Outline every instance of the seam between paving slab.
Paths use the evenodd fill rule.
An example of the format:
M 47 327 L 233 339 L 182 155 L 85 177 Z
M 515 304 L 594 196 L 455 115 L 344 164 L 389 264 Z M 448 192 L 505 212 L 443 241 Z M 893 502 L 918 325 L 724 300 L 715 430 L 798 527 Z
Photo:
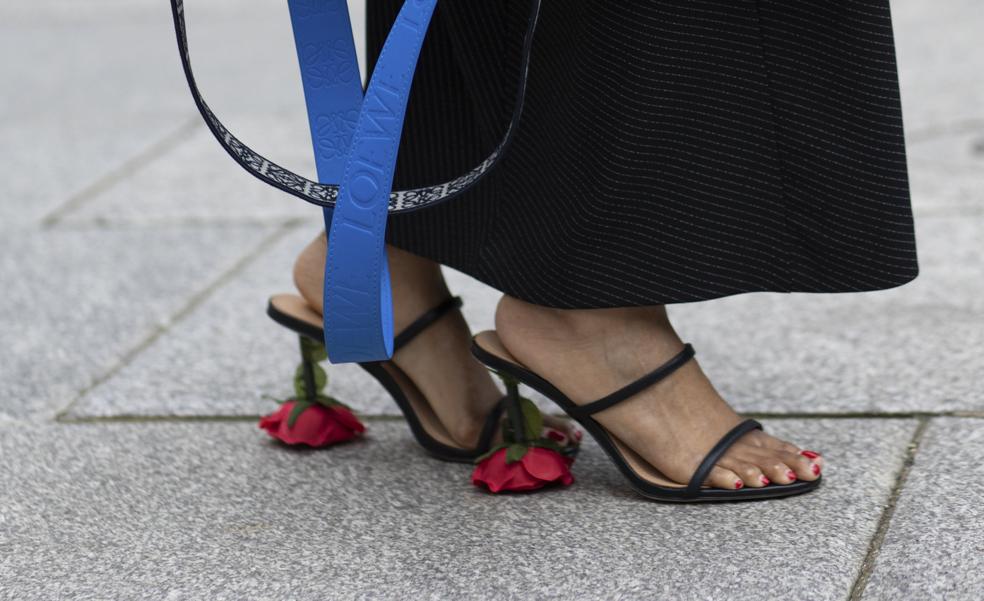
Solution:
M 73 416 L 67 415 L 68 410 L 86 393 L 98 384 L 93 384 L 80 393 L 69 405 L 54 417 L 57 423 L 74 424 L 111 423 L 118 422 L 129 423 L 236 421 L 252 421 L 260 418 L 261 414 L 242 414 L 238 415 L 222 414 L 169 415 L 165 414 L 128 414 L 124 413 L 104 416 Z M 805 420 L 826 419 L 914 419 L 925 421 L 940 417 L 978 419 L 984 417 L 984 412 L 940 412 L 936 413 L 922 412 L 897 413 L 768 413 L 744 412 L 743 416 L 755 419 L 801 419 Z M 367 414 L 356 412 L 359 418 L 369 421 L 399 421 L 405 419 L 400 414 Z M 550 413 L 556 417 L 567 417 L 562 413 Z
M 95 415 L 74 417 L 66 414 L 70 406 L 57 413 L 55 421 L 62 424 L 138 423 L 197 422 L 246 422 L 259 419 L 262 415 L 224 415 L 220 414 L 174 415 L 120 413 L 113 415 Z M 858 414 L 820 413 L 742 413 L 744 417 L 773 420 L 784 419 L 812 419 L 911 420 L 927 421 L 939 417 L 978 419 L 984 418 L 984 414 L 926 413 L 880 413 Z M 403 416 L 396 413 L 357 413 L 359 419 L 382 422 L 395 421 L 403 421 Z M 555 417 L 568 417 L 563 413 L 549 413 Z M 95 386 L 90 386 L 87 391 Z M 73 404 L 79 399 L 74 399 Z
M 111 188 L 118 183 L 131 177 L 138 171 L 169 152 L 188 139 L 189 135 L 199 127 L 199 116 L 190 117 L 177 128 L 159 139 L 149 147 L 129 158 L 115 168 L 111 169 L 75 193 L 41 219 L 41 229 L 51 229 L 58 225 L 64 217 Z
M 866 588 L 869 581 L 882 545 L 887 534 L 899 500 L 913 466 L 924 436 L 933 418 L 922 416 L 920 421 L 910 441 L 903 464 L 878 523 L 875 533 L 870 541 L 868 550 L 861 564 L 860 570 L 849 595 L 849 601 L 860 601 L 863 597 Z
M 105 372 L 95 377 L 88 385 L 81 389 L 69 403 L 55 414 L 54 421 L 67 423 L 74 420 L 65 416 L 79 400 L 91 391 L 115 375 L 172 328 L 176 324 L 186 317 L 204 302 L 218 289 L 230 281 L 266 251 L 288 234 L 304 223 L 304 219 L 290 219 L 284 221 L 270 234 L 251 250 L 244 255 L 231 267 L 195 294 L 164 323 L 154 326 L 152 331 L 133 347 L 123 353 L 117 362 Z
M 279 225 L 286 219 L 304 219 L 300 217 L 292 217 L 285 215 L 263 217 L 221 217 L 155 218 L 136 220 L 131 220 L 101 217 L 95 217 L 83 220 L 59 221 L 57 227 L 58 231 L 122 230 L 131 231 L 145 229 L 149 230 L 168 227 L 193 228 L 213 228 L 217 226 L 230 227 L 267 227 Z M 312 218 L 312 223 L 321 216 L 313 213 L 317 218 Z

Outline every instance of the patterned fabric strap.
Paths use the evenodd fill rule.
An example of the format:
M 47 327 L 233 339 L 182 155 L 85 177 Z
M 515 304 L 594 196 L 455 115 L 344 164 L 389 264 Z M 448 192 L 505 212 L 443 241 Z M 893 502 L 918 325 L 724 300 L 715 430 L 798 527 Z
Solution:
M 184 73 L 193 99 L 207 126 L 222 148 L 245 170 L 262 181 L 287 193 L 319 206 L 329 208 L 334 206 L 339 192 L 338 181 L 326 181 L 321 177 L 319 165 L 319 182 L 312 181 L 285 168 L 262 156 L 240 140 L 224 126 L 205 101 L 198 87 L 192 70 L 183 0 L 171 0 L 172 13 L 177 43 Z M 393 213 L 414 211 L 451 199 L 467 190 L 492 169 L 502 155 L 518 125 L 525 97 L 526 81 L 533 41 L 542 0 L 528 0 L 530 4 L 530 17 L 525 34 L 519 67 L 515 101 L 511 120 L 501 141 L 486 159 L 466 173 L 450 181 L 419 188 L 390 191 L 388 199 L 388 211 Z M 333 142 L 343 141 L 343 136 L 332 133 L 354 129 L 354 122 L 343 115 L 331 114 L 329 118 L 312 124 L 327 133 L 322 141 L 329 146 L 323 149 L 328 153 L 337 152 L 340 147 Z M 322 4 L 334 6 L 334 0 L 307 0 L 294 3 L 301 12 L 318 12 Z M 323 73 L 330 78 L 342 77 L 341 73 Z M 326 6 L 323 17 L 331 14 Z

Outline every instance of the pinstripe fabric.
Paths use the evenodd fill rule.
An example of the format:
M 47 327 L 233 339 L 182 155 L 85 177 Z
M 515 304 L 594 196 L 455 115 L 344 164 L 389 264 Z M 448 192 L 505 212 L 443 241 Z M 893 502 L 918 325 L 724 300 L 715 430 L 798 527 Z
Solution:
M 525 112 L 513 143 L 494 173 L 461 198 L 417 213 L 393 216 L 389 236 L 393 244 L 466 272 L 507 293 L 543 305 L 574 308 L 644 305 L 695 301 L 750 291 L 837 292 L 888 288 L 912 280 L 917 271 L 891 22 L 887 0 L 654 0 L 641 1 L 545 0 L 535 40 Z M 431 184 L 461 173 L 482 159 L 501 135 L 509 115 L 518 44 L 528 9 L 525 0 L 441 1 L 414 82 L 397 172 L 398 186 Z M 369 0 L 369 55 L 376 54 L 400 1 Z

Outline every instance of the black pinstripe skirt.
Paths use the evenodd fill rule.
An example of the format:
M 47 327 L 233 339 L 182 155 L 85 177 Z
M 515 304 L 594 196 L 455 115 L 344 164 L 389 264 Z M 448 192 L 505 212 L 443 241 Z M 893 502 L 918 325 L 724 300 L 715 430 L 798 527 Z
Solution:
M 513 142 L 494 172 L 473 190 L 447 204 L 391 218 L 389 242 L 465 272 L 509 294 L 542 305 L 570 308 L 646 305 L 694 301 L 751 291 L 836 292 L 891 288 L 913 279 L 917 271 L 889 0 L 545 0 L 531 58 L 526 106 Z M 425 44 L 411 97 L 396 176 L 399 187 L 444 182 L 479 163 L 499 141 L 511 113 L 520 43 L 528 14 L 528 0 L 442 0 Z M 369 55 L 376 54 L 402 0 L 368 0 Z

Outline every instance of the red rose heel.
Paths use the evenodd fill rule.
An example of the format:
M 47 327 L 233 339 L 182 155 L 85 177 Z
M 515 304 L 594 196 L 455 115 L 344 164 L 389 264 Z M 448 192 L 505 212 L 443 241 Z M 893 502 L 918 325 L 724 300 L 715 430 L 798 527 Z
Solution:
M 468 463 L 483 459 L 493 451 L 492 446 L 504 412 L 512 412 L 508 394 L 499 402 L 487 417 L 475 448 L 463 448 L 454 441 L 437 416 L 430 404 L 409 376 L 392 361 L 362 363 L 358 365 L 376 379 L 387 391 L 400 408 L 417 442 L 432 456 L 445 461 Z M 356 422 L 346 420 L 351 413 L 337 400 L 324 396 L 321 392 L 327 379 L 325 372 L 317 363 L 327 357 L 323 344 L 322 318 L 300 295 L 282 294 L 270 298 L 267 313 L 273 320 L 298 334 L 301 340 L 302 362 L 294 378 L 299 400 L 320 414 L 325 409 L 335 418 L 344 415 L 343 421 L 352 427 Z M 422 315 L 394 338 L 394 355 L 411 340 L 451 311 L 459 308 L 462 303 L 460 297 L 452 297 Z M 300 412 L 295 425 L 300 424 L 310 409 L 298 409 L 296 404 L 289 409 L 282 408 L 279 414 L 287 412 Z M 549 429 L 542 435 L 542 418 L 537 424 L 537 434 L 547 441 L 559 434 Z M 576 441 L 566 441 L 568 455 L 573 456 L 577 449 Z M 268 429 L 273 436 L 284 439 L 274 433 L 272 420 Z M 561 449 L 566 447 L 554 441 Z
M 472 476 L 472 483 L 493 493 L 508 492 L 527 492 L 553 485 L 569 486 L 574 480 L 570 470 L 579 446 L 579 439 L 569 441 L 565 434 L 552 429 L 544 430 L 542 414 L 533 402 L 518 394 L 518 381 L 506 374 L 499 373 L 507 388 L 507 395 L 503 400 L 508 418 L 503 425 L 503 441 L 476 460 L 476 467 Z
M 360 436 L 365 430 L 364 426 L 346 405 L 323 393 L 327 382 L 327 373 L 318 363 L 328 358 L 324 347 L 316 342 L 302 336 L 300 340 L 301 363 L 296 370 L 294 378 L 295 398 L 284 401 L 279 410 L 261 419 L 258 427 L 267 431 L 270 436 L 289 445 L 303 445 L 320 448 L 347 441 Z

